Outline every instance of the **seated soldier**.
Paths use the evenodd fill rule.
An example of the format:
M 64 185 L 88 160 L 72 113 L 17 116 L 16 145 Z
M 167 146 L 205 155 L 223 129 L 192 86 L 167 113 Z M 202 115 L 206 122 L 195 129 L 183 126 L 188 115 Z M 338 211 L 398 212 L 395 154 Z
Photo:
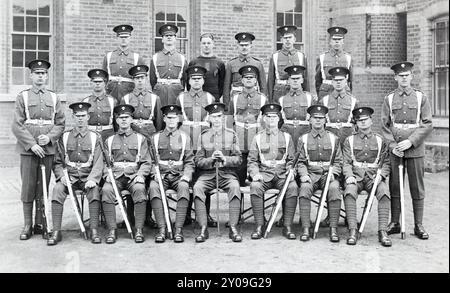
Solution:
M 265 128 L 256 135 L 252 141 L 248 158 L 248 170 L 252 180 L 250 187 L 251 201 L 253 211 L 256 223 L 255 231 L 251 234 L 251 239 L 259 239 L 263 236 L 264 214 L 263 204 L 265 191 L 271 188 L 278 188 L 280 191 L 285 183 L 287 173 L 289 168 L 294 168 L 293 163 L 295 148 L 291 136 L 286 132 L 279 130 L 279 125 L 281 106 L 278 104 L 267 104 L 261 107 Z M 297 203 L 298 187 L 293 176 L 291 180 L 288 184 L 285 196 L 284 217 L 284 224 L 283 235 L 289 239 L 296 239 L 296 236 L 291 227 Z
M 158 158 L 162 183 L 165 189 L 171 188 L 177 191 L 177 200 L 174 242 L 184 242 L 184 237 L 182 231 L 183 226 L 187 212 L 189 199 L 189 183 L 192 179 L 195 168 L 193 157 L 193 152 L 191 146 L 191 141 L 188 135 L 182 131 L 178 129 L 179 117 L 182 114 L 181 107 L 177 105 L 168 105 L 161 108 L 163 115 L 164 122 L 166 126 L 164 130 L 157 133 L 152 137 L 151 142 L 155 147 L 155 151 Z M 155 216 L 159 231 L 155 237 L 155 242 L 160 243 L 165 242 L 166 225 L 158 180 L 155 176 L 150 183 L 149 193 L 151 203 Z M 150 174 L 156 174 L 153 170 Z
M 194 186 L 194 191 L 196 215 L 202 228 L 200 234 L 196 237 L 196 242 L 204 242 L 208 237 L 206 222 L 205 206 L 204 202 L 208 193 L 215 188 L 219 188 L 228 193 L 229 207 L 229 224 L 230 228 L 229 237 L 234 242 L 242 242 L 242 237 L 236 226 L 239 220 L 241 195 L 239 181 L 236 170 L 242 164 L 242 158 L 236 133 L 233 130 L 225 128 L 225 104 L 221 103 L 214 103 L 204 107 L 208 113 L 211 124 L 211 128 L 203 131 L 197 145 L 199 149 L 196 154 L 195 159 L 199 174 L 199 177 Z M 215 171 L 216 164 L 218 164 L 218 175 Z M 218 186 L 216 186 L 216 176 L 218 176 Z
M 52 209 L 53 232 L 51 237 L 47 240 L 47 245 L 55 245 L 62 239 L 61 228 L 63 209 L 64 203 L 68 193 L 67 179 L 64 175 L 63 170 L 66 164 L 68 172 L 73 190 L 86 190 L 86 196 L 89 202 L 89 208 L 91 237 L 92 243 L 96 244 L 101 243 L 101 238 L 98 233 L 98 228 L 100 204 L 99 182 L 102 176 L 103 168 L 103 157 L 100 145 L 102 142 L 101 136 L 96 132 L 88 130 L 88 121 L 89 119 L 88 110 L 91 104 L 82 102 L 80 103 L 73 103 L 69 106 L 72 110 L 76 126 L 70 131 L 63 133 L 62 138 L 58 142 L 60 151 L 55 158 L 54 172 L 56 181 L 53 191 L 52 200 Z
M 342 151 L 343 155 L 343 171 L 346 181 L 346 185 L 344 195 L 344 200 L 350 236 L 347 240 L 347 244 L 351 245 L 355 245 L 357 241 L 357 223 L 356 202 L 358 194 L 361 190 L 366 190 L 370 193 L 372 188 L 376 188 L 376 196 L 378 200 L 378 231 L 379 241 L 384 246 L 391 246 L 392 242 L 387 233 L 387 227 L 389 218 L 390 194 L 388 186 L 385 181 L 390 172 L 390 165 L 389 156 L 386 156 L 383 162 L 379 162 L 383 151 L 388 151 L 384 145 L 382 137 L 372 131 L 372 120 L 371 116 L 375 110 L 368 107 L 361 107 L 353 110 L 353 116 L 356 122 L 357 128 L 357 133 L 350 136 L 344 142 Z M 381 175 L 382 179 L 376 187 L 373 186 L 379 163 L 383 164 Z
M 116 121 L 119 127 L 118 132 L 114 135 L 107 138 L 105 144 L 107 148 L 106 151 L 113 165 L 112 169 L 114 178 L 109 178 L 107 170 L 104 170 L 103 176 L 106 181 L 102 189 L 102 197 L 103 209 L 109 232 L 105 242 L 109 244 L 115 243 L 117 237 L 116 230 L 117 226 L 116 221 L 115 202 L 116 200 L 111 180 L 115 180 L 119 192 L 124 189 L 129 190 L 135 206 L 135 242 L 140 243 L 144 241 L 143 227 L 145 218 L 146 202 L 145 177 L 149 175 L 151 168 L 151 161 L 146 138 L 142 135 L 135 132 L 131 129 L 132 116 L 134 111 L 134 107 L 130 105 L 119 105 L 114 108 L 114 112 L 117 117 Z
M 300 178 L 299 204 L 302 233 L 300 237 L 300 241 L 308 241 L 310 237 L 309 229 L 310 225 L 311 198 L 315 190 L 320 189 L 324 189 L 333 152 L 336 151 L 336 156 L 333 165 L 334 166 L 327 194 L 328 204 L 328 209 L 330 220 L 330 232 L 329 236 L 331 242 L 338 242 L 339 238 L 337 230 L 341 204 L 341 193 L 339 187 L 339 183 L 337 179 L 341 173 L 342 156 L 339 143 L 336 143 L 339 139 L 333 134 L 325 129 L 326 114 L 328 113 L 328 108 L 320 105 L 313 105 L 306 110 L 310 116 L 310 121 L 312 128 L 310 132 L 300 137 L 297 146 L 297 151 L 299 155 L 297 172 Z

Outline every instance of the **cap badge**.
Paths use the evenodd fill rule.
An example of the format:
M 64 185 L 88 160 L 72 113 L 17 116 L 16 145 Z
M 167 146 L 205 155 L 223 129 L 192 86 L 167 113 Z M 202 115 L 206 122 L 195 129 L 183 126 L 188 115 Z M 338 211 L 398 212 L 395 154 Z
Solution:
M 297 68 L 292 69 L 295 71 L 297 71 Z
M 275 107 L 272 105 L 269 107 L 272 109 Z
M 171 29 L 171 26 L 167 26 L 167 29 Z
M 140 67 L 137 67 L 137 70 L 140 70 Z
M 340 69 L 336 69 L 336 72 L 340 72 Z
M 320 106 L 316 108 L 318 109 L 316 110 L 319 110 L 320 112 L 321 108 Z
M 96 71 L 96 73 L 98 76 L 100 72 L 98 71 Z
M 283 30 L 288 31 L 288 27 L 284 27 L 286 28 Z
M 403 64 L 402 62 L 401 67 L 404 68 L 405 66 L 404 62 Z
M 247 68 L 248 71 L 251 71 L 251 68 Z
M 334 30 L 337 32 L 339 32 L 339 29 L 337 28 Z
M 124 106 L 120 109 L 125 110 L 125 107 Z
M 194 71 L 197 72 L 198 70 L 198 68 L 195 68 Z
M 171 105 L 170 110 L 173 110 L 175 108 L 172 106 Z
M 362 113 L 363 109 L 359 109 L 359 112 Z
M 214 109 L 217 109 L 218 106 L 216 105 L 214 105 Z
M 38 65 L 42 65 L 42 61 L 41 63 L 39 60 Z
M 123 26 L 120 28 L 123 30 L 125 30 L 125 27 Z
M 245 33 L 243 36 L 242 34 L 242 38 L 245 39 L 246 37 Z
M 79 104 L 79 108 L 82 108 L 84 106 L 81 104 Z

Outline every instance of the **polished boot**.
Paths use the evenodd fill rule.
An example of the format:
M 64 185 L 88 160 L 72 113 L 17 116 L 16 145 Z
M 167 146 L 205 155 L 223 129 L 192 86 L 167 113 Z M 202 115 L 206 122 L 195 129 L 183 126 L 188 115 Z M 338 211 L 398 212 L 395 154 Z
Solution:
M 401 232 L 401 228 L 399 223 L 391 222 L 388 226 L 387 230 L 387 234 L 389 235 L 394 234 L 399 234 Z
M 329 236 L 331 242 L 339 242 L 339 240 L 340 240 L 337 232 L 337 228 L 335 227 L 330 227 L 330 231 Z
M 107 236 L 106 237 L 106 243 L 109 244 L 114 244 L 116 242 L 117 236 L 116 229 L 110 229 Z
M 263 235 L 263 226 L 256 226 L 255 230 L 254 231 L 251 235 L 251 239 L 257 240 L 255 239 L 261 239 Z
M 44 228 L 42 224 L 35 224 L 33 228 L 33 234 L 36 235 L 43 234 L 44 232 Z
M 327 215 L 325 219 L 319 223 L 319 227 L 329 227 L 330 222 L 329 219 L 329 215 Z
M 201 229 L 200 233 L 195 239 L 196 243 L 205 242 L 205 240 L 209 238 L 209 234 L 207 228 L 207 226 L 202 226 Z
M 142 228 L 136 228 L 135 237 L 134 236 L 135 243 L 142 243 L 146 240 L 145 239 L 144 235 L 143 230 Z
M 99 244 L 103 241 L 102 240 L 99 234 L 98 233 L 97 229 L 91 229 L 91 243 L 95 244 Z
M 382 246 L 388 247 L 392 246 L 392 242 L 388 234 L 385 230 L 379 230 L 378 233 L 378 239 L 380 243 L 381 241 Z
M 420 239 L 425 240 L 429 239 L 429 235 L 425 230 L 422 224 L 416 224 L 414 228 L 414 234 Z
M 230 226 L 229 231 L 229 238 L 232 239 L 233 242 L 240 242 L 242 241 L 242 237 L 238 230 L 236 226 Z
M 32 230 L 33 230 L 31 226 L 32 225 L 25 225 L 22 230 L 20 234 L 20 240 L 29 240 L 27 239 L 31 238 L 32 234 Z
M 150 217 L 146 219 L 145 222 L 145 226 L 146 226 L 152 229 L 156 229 L 158 228 L 157 223 L 152 219 L 154 218 Z
M 353 229 L 350 229 L 349 233 L 349 237 L 347 239 L 347 244 L 350 245 L 356 245 L 357 241 L 357 231 L 354 227 Z
M 177 228 L 175 229 L 174 242 L 179 243 L 185 242 L 184 241 L 184 236 L 182 230 L 182 228 Z
M 207 219 L 207 226 L 210 227 L 217 227 L 217 221 L 215 220 L 208 214 Z
M 309 241 L 310 237 L 310 232 L 308 227 L 303 227 L 302 230 L 302 234 L 300 236 L 300 240 L 303 241 Z
M 275 224 L 276 227 L 284 227 L 284 215 L 282 215 L 282 216 Z
M 184 222 L 184 226 L 186 226 L 192 224 L 194 221 L 190 215 L 187 215 Z
M 285 228 L 284 226 L 282 233 L 287 239 L 291 240 L 295 240 L 296 238 L 296 234 L 292 231 L 292 227 L 290 226 L 286 226 Z
M 62 234 L 60 230 L 54 230 L 52 234 L 47 241 L 47 245 L 50 246 L 56 245 L 56 244 L 62 240 Z
M 158 232 L 156 233 L 155 238 L 155 242 L 158 243 L 164 243 L 166 238 L 166 228 L 164 227 L 160 227 Z

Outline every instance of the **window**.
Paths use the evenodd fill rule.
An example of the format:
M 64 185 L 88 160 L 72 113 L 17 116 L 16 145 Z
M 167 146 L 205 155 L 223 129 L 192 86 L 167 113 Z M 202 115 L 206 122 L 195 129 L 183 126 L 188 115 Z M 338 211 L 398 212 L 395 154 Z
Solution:
M 304 26 L 303 23 L 304 19 L 303 14 L 303 0 L 277 0 L 276 3 L 277 16 L 276 14 L 277 22 L 277 27 L 288 25 L 295 25 L 298 29 L 296 33 L 296 43 L 294 44 L 295 48 L 299 49 L 303 51 L 304 42 L 303 37 L 303 30 Z M 282 45 L 280 41 L 280 35 L 277 31 L 277 40 L 276 47 L 277 45 L 277 50 L 281 49 Z
M 187 21 L 189 18 L 189 0 L 154 0 L 155 22 L 155 53 L 163 49 L 162 39 L 159 33 L 159 29 L 162 25 L 166 24 L 170 24 L 178 26 L 177 40 L 178 40 L 177 48 L 180 52 L 186 56 L 188 52 L 188 25 Z
M 433 92 L 432 107 L 434 116 L 441 117 L 449 117 L 449 20 L 448 16 L 445 18 L 440 18 L 434 22 L 434 62 L 434 79 Z
M 25 85 L 30 84 L 29 73 L 27 66 L 28 62 L 34 59 L 42 59 L 50 61 L 51 40 L 51 0 L 12 0 L 12 37 L 11 80 L 13 85 Z

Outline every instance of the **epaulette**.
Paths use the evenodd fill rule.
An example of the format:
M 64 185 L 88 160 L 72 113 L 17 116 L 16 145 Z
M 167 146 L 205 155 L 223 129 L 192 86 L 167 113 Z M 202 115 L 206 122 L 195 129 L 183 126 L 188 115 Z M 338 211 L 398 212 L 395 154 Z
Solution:
M 253 56 L 250 56 L 257 61 L 261 61 L 261 60 Z
M 101 135 L 98 131 L 89 129 L 87 130 L 94 133 L 99 137 L 101 137 Z
M 238 56 L 232 58 L 228 61 L 230 61 L 238 59 Z
M 417 92 L 421 92 L 423 95 L 424 93 L 422 90 L 414 88 L 412 88 L 413 90 Z
M 203 130 L 202 129 L 201 135 L 202 135 L 210 130 L 211 130 L 211 128 L 207 128 Z

